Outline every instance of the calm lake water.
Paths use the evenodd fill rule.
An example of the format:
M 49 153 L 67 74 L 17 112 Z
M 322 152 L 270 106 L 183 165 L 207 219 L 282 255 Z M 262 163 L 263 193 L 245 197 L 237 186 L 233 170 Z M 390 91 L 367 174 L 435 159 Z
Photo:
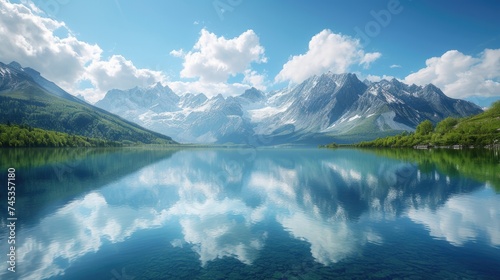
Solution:
M 0 213 L 2 228 L 0 239 L 0 279 L 363 279 L 497 279 L 500 274 L 500 156 L 492 151 L 450 151 L 279 149 L 212 149 L 154 150 L 126 148 L 120 149 L 33 149 L 1 150 L 2 209 Z M 8 233 L 6 188 L 8 167 L 16 168 L 16 273 L 7 271 Z

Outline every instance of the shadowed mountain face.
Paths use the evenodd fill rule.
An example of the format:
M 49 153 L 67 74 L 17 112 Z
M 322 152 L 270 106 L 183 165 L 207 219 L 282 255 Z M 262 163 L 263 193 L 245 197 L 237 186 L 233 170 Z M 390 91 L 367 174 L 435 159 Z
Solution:
M 86 103 L 63 90 L 52 82 L 45 79 L 36 70 L 29 68 L 23 68 L 18 63 L 14 62 L 7 65 L 0 62 L 0 123 L 7 123 L 24 124 L 35 127 L 94 138 L 101 138 L 112 141 L 122 141 L 165 144 L 175 143 L 170 137 L 143 128 L 137 124 L 121 118 L 106 111 Z
M 209 99 L 201 93 L 197 94 L 188 93 L 180 97 L 173 93 L 171 89 L 158 84 L 150 88 L 135 88 L 124 91 L 113 90 L 108 92 L 104 99 L 96 103 L 96 106 L 120 115 L 150 129 L 173 136 L 177 141 L 200 143 L 225 143 L 230 142 L 257 145 L 292 143 L 315 144 L 329 142 L 337 136 L 344 138 L 339 142 L 365 140 L 406 131 L 413 131 L 420 122 L 428 119 L 435 123 L 447 117 L 463 117 L 480 113 L 482 109 L 472 103 L 447 97 L 440 89 L 431 84 L 424 87 L 404 84 L 395 79 L 366 84 L 360 81 L 355 74 L 338 74 L 326 73 L 308 79 L 302 83 L 293 87 L 267 93 L 251 88 L 239 96 L 223 98 L 222 94 Z

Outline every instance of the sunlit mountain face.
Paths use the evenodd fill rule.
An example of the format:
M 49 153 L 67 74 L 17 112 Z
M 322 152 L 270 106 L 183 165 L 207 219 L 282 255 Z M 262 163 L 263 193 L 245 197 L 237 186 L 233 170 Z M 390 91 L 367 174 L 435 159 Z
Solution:
M 500 235 L 498 206 L 500 198 L 491 185 L 499 181 L 462 176 L 451 167 L 443 168 L 443 160 L 421 163 L 416 160 L 400 160 L 401 155 L 385 157 L 369 152 L 350 150 L 327 151 L 310 149 L 252 149 L 212 150 L 186 150 L 163 153 L 139 151 L 123 155 L 113 155 L 130 169 L 123 173 L 111 173 L 101 178 L 94 174 L 108 174 L 106 170 L 114 168 L 112 162 L 103 162 L 98 158 L 112 158 L 113 154 L 92 154 L 85 159 L 76 154 L 78 164 L 65 165 L 60 162 L 33 168 L 34 172 L 45 169 L 46 179 L 37 190 L 53 194 L 33 205 L 23 204 L 24 208 L 37 207 L 39 214 L 24 218 L 19 230 L 18 262 L 30 265 L 17 268 L 22 279 L 71 278 L 77 275 L 108 275 L 114 270 L 136 276 L 161 275 L 161 267 L 175 267 L 184 262 L 187 276 L 213 275 L 214 270 L 231 268 L 242 272 L 266 274 L 262 270 L 272 270 L 272 260 L 287 268 L 286 273 L 301 273 L 294 269 L 294 254 L 300 257 L 302 273 L 331 273 L 357 262 L 365 264 L 372 261 L 365 254 L 374 254 L 379 257 L 396 252 L 401 258 L 410 260 L 418 256 L 419 252 L 409 251 L 412 246 L 420 246 L 425 253 L 438 242 L 443 249 L 435 258 L 443 257 L 450 250 L 457 250 L 484 259 L 486 263 L 499 257 Z M 91 189 L 83 189 L 77 194 L 58 194 L 54 187 L 76 178 L 85 179 Z M 85 267 L 93 266 L 111 253 L 115 256 L 94 272 L 81 274 Z M 140 259 L 141 269 L 132 269 L 130 257 L 140 251 L 144 261 Z M 449 260 L 439 268 L 446 271 L 455 266 L 454 260 Z M 37 176 L 24 178 L 24 184 L 29 185 Z M 400 266 L 394 273 L 409 273 Z M 148 164 L 143 158 L 155 159 L 156 163 Z M 412 244 L 399 245 L 407 237 Z M 323 269 L 318 270 L 314 264 L 321 264 Z M 63 162 L 66 155 L 57 155 Z M 393 269 L 396 264 L 385 264 Z M 486 250 L 488 257 L 480 252 Z
M 427 119 L 436 123 L 447 117 L 463 117 L 482 112 L 478 106 L 466 101 L 449 98 L 438 88 L 432 84 L 425 86 L 407 85 L 395 79 L 366 84 L 360 81 L 355 74 L 334 74 L 330 72 L 320 75 L 316 75 L 295 86 L 269 92 L 268 93 L 252 88 L 235 97 L 225 97 L 218 95 L 208 99 L 202 92 L 196 95 L 189 93 L 179 97 L 168 86 L 164 87 L 160 84 L 147 88 L 135 88 L 128 90 L 111 90 L 95 105 L 101 108 L 124 117 L 148 128 L 167 135 L 176 135 L 177 141 L 193 143 L 234 143 L 256 145 L 270 145 L 288 143 L 316 144 L 330 142 L 337 136 L 343 136 L 348 142 L 363 139 L 373 139 L 379 136 L 414 130 L 419 123 Z

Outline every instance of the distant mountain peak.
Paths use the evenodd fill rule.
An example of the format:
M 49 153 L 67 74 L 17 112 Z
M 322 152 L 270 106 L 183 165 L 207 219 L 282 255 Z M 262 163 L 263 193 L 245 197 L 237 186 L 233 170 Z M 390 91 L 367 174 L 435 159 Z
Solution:
M 373 82 L 368 80 L 369 79 L 365 79 L 362 81 L 365 85 L 369 86 L 373 84 Z
M 159 82 L 156 82 L 153 86 L 152 84 L 151 89 L 154 89 L 160 91 L 164 91 L 173 92 L 169 86 L 167 85 L 164 86 L 161 82 L 157 81 Z
M 437 91 L 441 91 L 438 87 L 431 83 L 430 83 L 426 85 L 425 84 L 424 89 L 429 90 Z
M 26 67 L 22 69 L 30 75 L 33 76 L 41 76 L 40 72 L 39 72 L 34 69 L 29 67 Z
M 424 95 L 437 95 L 441 97 L 448 98 L 450 98 L 444 94 L 441 90 L 441 89 L 434 85 L 435 84 L 429 83 L 431 84 L 428 84 L 422 88 L 422 91 Z
M 23 68 L 20 63 L 19 63 L 16 61 L 13 61 L 7 65 L 15 69 L 19 70 L 23 70 Z
M 147 110 L 152 110 L 157 113 L 164 112 L 171 112 L 179 110 L 178 103 L 180 101 L 180 97 L 173 92 L 168 86 L 164 86 L 159 82 L 148 87 L 141 87 L 137 86 L 128 90 L 113 89 L 108 91 L 103 99 L 97 102 L 95 105 L 121 115 L 125 113 L 128 110 L 137 110 L 137 112 Z
M 419 122 L 429 118 L 434 123 L 448 116 L 459 117 L 478 113 L 480 109 L 466 102 L 462 102 L 446 97 L 434 84 L 423 87 L 414 85 L 410 86 L 394 78 L 374 82 L 360 81 L 357 75 L 352 73 L 335 73 L 332 71 L 312 76 L 301 83 L 265 93 L 253 87 L 234 97 L 225 97 L 221 94 L 208 98 L 202 94 L 195 95 L 188 92 L 177 100 L 165 98 L 162 92 L 170 92 L 169 88 L 156 83 L 153 91 L 158 91 L 158 97 L 145 102 L 146 96 L 138 98 L 124 96 L 120 99 L 109 98 L 107 103 L 98 103 L 104 108 L 159 132 L 171 135 L 186 142 L 248 143 L 260 137 L 273 144 L 288 143 L 297 141 L 312 144 L 306 141 L 319 141 L 335 135 L 356 135 L 366 140 L 386 134 L 407 131 L 413 131 Z M 164 100 L 177 110 L 165 110 L 167 104 L 158 101 Z
M 319 77 L 327 77 L 331 79 L 337 80 L 348 79 L 358 79 L 356 75 L 352 73 L 335 73 L 331 71 L 327 71 L 329 72 L 319 75 Z
M 252 102 L 256 102 L 265 99 L 265 94 L 261 91 L 255 88 L 256 87 L 252 87 L 249 89 L 245 90 L 245 92 L 239 96 L 243 98 L 244 98 Z

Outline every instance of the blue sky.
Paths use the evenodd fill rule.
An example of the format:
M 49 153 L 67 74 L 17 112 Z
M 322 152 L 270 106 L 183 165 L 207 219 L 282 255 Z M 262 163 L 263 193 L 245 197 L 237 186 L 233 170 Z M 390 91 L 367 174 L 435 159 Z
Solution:
M 110 0 L 104 1 L 51 0 L 14 1 L 0 0 L 1 23 L 8 28 L 0 31 L 0 39 L 9 43 L 0 45 L 0 61 L 18 60 L 23 66 L 33 67 L 72 93 L 84 95 L 89 101 L 96 102 L 111 88 L 129 88 L 135 86 L 146 86 L 159 81 L 170 86 L 179 94 L 186 92 L 204 92 L 208 95 L 218 94 L 235 95 L 252 85 L 267 91 L 300 82 L 311 75 L 328 71 L 337 72 L 353 72 L 363 79 L 377 80 L 394 77 L 406 82 L 420 84 L 434 83 L 448 95 L 457 98 L 489 97 L 488 101 L 500 97 L 500 1 L 420 1 L 402 0 L 346 1 L 329 1 L 201 0 L 143 1 Z

